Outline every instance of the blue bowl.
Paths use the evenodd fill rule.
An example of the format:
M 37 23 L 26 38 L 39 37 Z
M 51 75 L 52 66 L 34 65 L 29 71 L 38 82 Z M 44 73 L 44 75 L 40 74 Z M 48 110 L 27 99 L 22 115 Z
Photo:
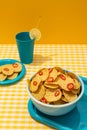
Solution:
M 34 104 L 35 107 L 40 111 L 45 114 L 53 116 L 58 116 L 66 114 L 72 110 L 73 109 L 74 109 L 79 100 L 82 98 L 84 91 L 84 84 L 82 80 L 79 76 L 75 74 L 81 85 L 81 91 L 79 95 L 76 100 L 73 101 L 66 104 L 58 105 L 47 104 L 43 103 L 36 99 L 35 98 L 32 94 L 29 89 L 29 85 L 28 88 L 28 92 L 33 104 Z

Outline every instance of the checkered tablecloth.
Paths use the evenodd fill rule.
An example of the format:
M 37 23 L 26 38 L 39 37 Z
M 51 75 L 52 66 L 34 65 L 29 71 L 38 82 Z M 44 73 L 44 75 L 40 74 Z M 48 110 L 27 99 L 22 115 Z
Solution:
M 39 69 L 45 67 L 49 67 L 59 66 L 65 69 L 70 70 L 80 75 L 85 76 L 87 77 L 87 44 L 35 44 L 34 55 L 34 59 L 33 63 L 26 65 L 25 65 L 27 73 L 26 74 L 24 78 L 15 84 L 14 85 L 4 86 L 0 86 L 0 130 L 36 130 L 34 129 L 43 130 L 49 130 L 53 129 L 40 123 L 35 121 L 36 120 L 32 119 L 28 112 L 27 105 L 29 98 L 29 96 L 26 89 L 27 85 L 26 80 L 31 77 L 31 75 L 35 73 Z M 16 44 L 0 44 L 0 59 L 10 58 L 13 59 L 19 60 L 19 57 L 17 48 Z

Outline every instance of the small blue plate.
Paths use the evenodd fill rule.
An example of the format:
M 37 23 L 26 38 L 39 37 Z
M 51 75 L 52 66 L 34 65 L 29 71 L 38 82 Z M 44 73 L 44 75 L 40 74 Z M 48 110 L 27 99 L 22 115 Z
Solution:
M 57 130 L 87 130 L 87 78 L 83 77 L 80 78 L 83 80 L 85 87 L 85 89 L 84 94 L 82 98 L 78 103 L 77 105 L 72 111 L 65 115 L 61 116 L 49 116 L 47 115 L 42 113 L 38 110 L 36 108 L 33 104 L 31 100 L 31 98 L 28 102 L 28 110 L 32 118 L 44 124 L 54 128 Z
M 4 59 L 0 60 L 0 66 L 6 64 L 12 64 L 16 62 L 19 62 L 22 66 L 22 70 L 16 78 L 11 80 L 7 79 L 3 81 L 0 81 L 0 85 L 5 85 L 12 84 L 18 81 L 25 75 L 26 71 L 25 67 L 22 63 L 17 60 L 11 59 Z

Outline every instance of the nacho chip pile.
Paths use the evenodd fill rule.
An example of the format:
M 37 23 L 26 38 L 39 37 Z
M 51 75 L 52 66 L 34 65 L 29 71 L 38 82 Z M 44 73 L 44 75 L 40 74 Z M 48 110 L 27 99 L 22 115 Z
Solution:
M 66 72 L 66 71 L 59 67 L 56 67 L 52 68 L 44 68 L 40 70 L 35 74 L 30 82 L 28 82 L 29 84 L 29 88 L 33 96 L 38 100 L 44 103 L 57 105 L 58 104 L 63 104 L 74 101 L 78 96 L 80 92 L 81 85 L 76 76 L 76 75 L 70 72 Z
M 16 62 L 12 64 L 7 64 L 0 66 L 0 81 L 3 81 L 7 79 L 11 80 L 17 77 L 18 75 L 22 70 L 22 65 L 20 63 Z

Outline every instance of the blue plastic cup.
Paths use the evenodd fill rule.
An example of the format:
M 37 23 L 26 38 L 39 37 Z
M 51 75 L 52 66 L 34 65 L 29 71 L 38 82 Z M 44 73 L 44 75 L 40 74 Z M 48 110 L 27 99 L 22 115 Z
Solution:
M 21 32 L 16 35 L 16 40 L 19 54 L 20 59 L 22 63 L 27 64 L 34 62 L 33 61 L 34 46 L 34 42 L 35 40 L 30 38 L 29 36 L 29 32 Z

